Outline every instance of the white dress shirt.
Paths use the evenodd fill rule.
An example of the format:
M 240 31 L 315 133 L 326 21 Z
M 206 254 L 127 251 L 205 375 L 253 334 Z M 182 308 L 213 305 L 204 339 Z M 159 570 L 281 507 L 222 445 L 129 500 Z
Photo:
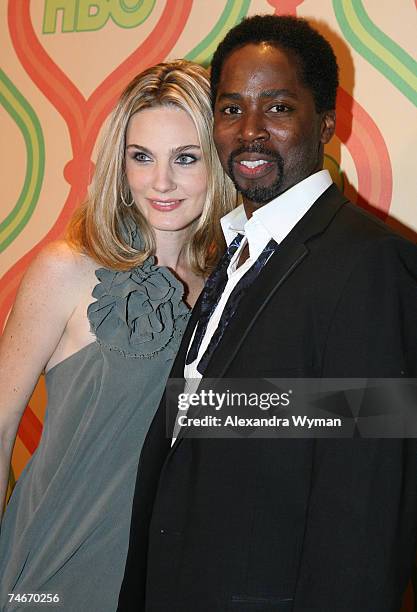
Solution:
M 228 279 L 222 295 L 209 321 L 196 358 L 192 363 L 185 365 L 184 374 L 186 381 L 184 393 L 193 393 L 197 391 L 202 376 L 197 369 L 198 363 L 205 352 L 214 333 L 217 328 L 224 309 L 231 294 L 239 281 L 254 263 L 270 240 L 274 239 L 279 245 L 307 212 L 314 203 L 333 182 L 327 170 L 321 170 L 305 179 L 255 211 L 250 219 L 247 219 L 243 205 L 236 208 L 221 219 L 221 224 L 225 239 L 228 246 L 239 232 L 244 235 L 241 244 L 232 258 L 227 271 Z M 249 250 L 249 257 L 241 266 L 237 267 L 241 253 L 247 243 Z M 174 441 L 179 428 L 174 431 Z M 189 345 L 190 347 L 195 333 L 195 329 Z
M 234 288 L 242 277 L 254 263 L 270 240 L 274 239 L 279 245 L 306 213 L 322 193 L 333 183 L 328 170 L 321 170 L 305 179 L 254 212 L 251 218 L 247 219 L 243 205 L 239 206 L 221 219 L 222 228 L 228 247 L 239 232 L 244 235 L 241 244 L 232 258 L 227 271 L 228 281 L 217 306 L 208 323 L 206 331 L 201 343 L 196 360 L 185 366 L 184 375 L 185 379 L 199 379 L 202 375 L 197 371 L 197 366 L 202 356 L 206 350 L 219 322 L 226 304 Z M 237 267 L 241 253 L 247 242 L 249 246 L 249 257 L 241 266 Z

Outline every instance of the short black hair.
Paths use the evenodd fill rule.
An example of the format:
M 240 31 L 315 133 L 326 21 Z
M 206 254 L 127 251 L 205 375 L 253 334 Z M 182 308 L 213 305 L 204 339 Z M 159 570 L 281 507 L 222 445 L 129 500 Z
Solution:
M 283 16 L 269 15 L 256 15 L 245 19 L 229 31 L 217 48 L 214 54 L 211 66 L 211 85 L 213 105 L 214 106 L 222 68 L 227 57 L 235 50 L 249 44 L 258 44 L 265 42 L 294 54 L 299 64 L 301 81 L 312 92 L 317 113 L 335 109 L 338 83 L 338 67 L 336 58 L 330 43 L 304 19 L 287 15 Z

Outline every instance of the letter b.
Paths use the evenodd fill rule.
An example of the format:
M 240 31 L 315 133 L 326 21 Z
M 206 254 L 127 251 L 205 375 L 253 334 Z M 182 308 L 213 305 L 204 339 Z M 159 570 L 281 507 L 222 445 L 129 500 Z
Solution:
M 110 15 L 110 8 L 108 0 L 79 0 L 77 20 L 77 31 L 93 31 L 101 29 L 106 23 Z M 96 9 L 94 13 L 90 10 L 93 8 Z

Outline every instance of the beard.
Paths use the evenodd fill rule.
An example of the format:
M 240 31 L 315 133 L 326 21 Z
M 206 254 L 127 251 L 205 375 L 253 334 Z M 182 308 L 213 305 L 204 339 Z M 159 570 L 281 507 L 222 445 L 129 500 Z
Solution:
M 280 194 L 282 190 L 283 181 L 284 161 L 280 154 L 276 151 L 272 151 L 260 144 L 256 144 L 251 146 L 241 147 L 233 151 L 228 158 L 228 173 L 236 189 L 240 192 L 243 197 L 252 202 L 262 205 L 268 203 Z M 234 174 L 233 163 L 235 158 L 244 153 L 251 153 L 264 154 L 271 160 L 275 161 L 278 170 L 276 179 L 271 185 L 267 186 L 255 185 L 247 189 L 243 189 L 239 184 Z

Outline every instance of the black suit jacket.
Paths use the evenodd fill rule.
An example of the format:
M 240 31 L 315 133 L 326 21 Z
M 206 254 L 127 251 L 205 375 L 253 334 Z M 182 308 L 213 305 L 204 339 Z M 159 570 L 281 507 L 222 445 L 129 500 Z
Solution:
M 145 610 L 149 612 L 397 612 L 411 569 L 416 548 L 417 472 L 416 441 L 389 439 L 192 439 L 181 436 L 171 449 L 164 397 L 142 449 L 134 502 L 129 553 L 118 610 Z M 333 185 L 324 193 L 283 242 L 245 296 L 208 365 L 205 377 L 394 377 L 417 376 L 417 247 L 390 232 L 386 226 L 348 202 Z M 200 312 L 197 303 L 170 376 L 182 378 L 186 351 Z

